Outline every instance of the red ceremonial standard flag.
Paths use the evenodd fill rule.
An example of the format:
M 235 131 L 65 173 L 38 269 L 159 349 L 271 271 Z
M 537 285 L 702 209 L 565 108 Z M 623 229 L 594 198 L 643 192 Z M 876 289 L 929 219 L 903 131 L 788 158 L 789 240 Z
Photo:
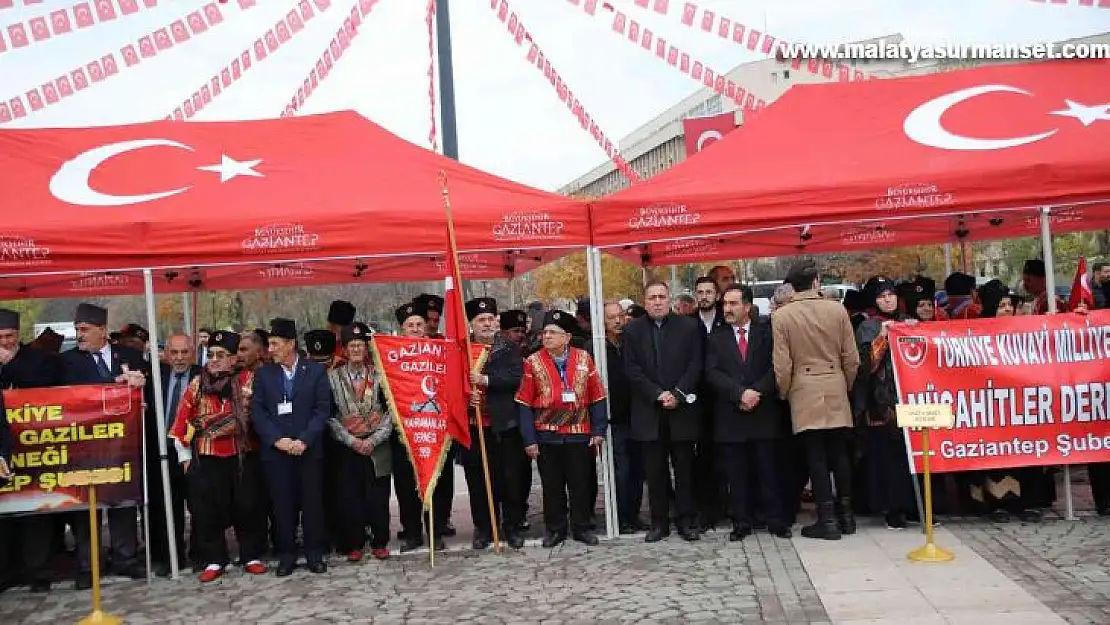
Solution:
M 443 312 L 445 326 L 444 335 L 451 345 L 453 350 L 444 381 L 448 415 L 448 433 L 465 447 L 470 448 L 470 435 L 467 410 L 468 401 L 471 391 L 469 371 L 469 363 L 466 357 L 465 339 L 470 334 L 465 317 L 461 291 L 461 280 L 458 267 L 455 261 L 457 252 L 448 235 L 449 248 L 446 260 L 444 308 Z
M 1079 303 L 1085 303 L 1088 309 L 1093 309 L 1095 305 L 1094 297 L 1090 282 L 1087 265 L 1085 257 L 1079 257 L 1077 271 L 1073 283 L 1069 299 L 1069 310 L 1075 310 Z

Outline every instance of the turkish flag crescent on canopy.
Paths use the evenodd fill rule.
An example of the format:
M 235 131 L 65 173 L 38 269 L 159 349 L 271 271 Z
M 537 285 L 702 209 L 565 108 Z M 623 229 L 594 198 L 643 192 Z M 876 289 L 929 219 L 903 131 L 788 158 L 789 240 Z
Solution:
M 463 309 L 460 273 L 456 262 L 457 252 L 450 243 L 451 238 L 448 233 L 449 251 L 446 257 L 445 298 L 444 296 L 445 336 L 450 344 L 452 351 L 448 364 L 447 374 L 444 379 L 447 408 L 449 410 L 448 433 L 463 446 L 469 449 L 471 443 L 467 410 L 467 400 L 471 392 L 468 361 L 466 355 L 465 339 L 469 331 Z
M 730 112 L 714 116 L 683 119 L 683 127 L 686 150 L 686 156 L 689 157 L 704 150 L 708 146 L 723 138 L 728 133 L 736 129 L 735 117 L 734 113 Z
M 1069 299 L 1069 310 L 1075 310 L 1079 303 L 1085 303 L 1089 310 L 1095 307 L 1094 295 L 1091 288 L 1086 259 L 1081 256 L 1078 260 L 1078 264 Z

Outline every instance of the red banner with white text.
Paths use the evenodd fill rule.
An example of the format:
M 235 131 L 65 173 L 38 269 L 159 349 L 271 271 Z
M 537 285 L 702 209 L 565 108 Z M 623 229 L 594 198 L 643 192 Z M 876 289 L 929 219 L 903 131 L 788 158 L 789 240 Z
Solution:
M 465 423 L 466 406 L 451 406 L 451 396 L 463 396 L 462 391 L 450 392 L 446 386 L 454 381 L 448 375 L 448 362 L 458 354 L 456 345 L 449 340 L 375 335 L 373 339 L 376 364 L 384 374 L 386 394 L 396 427 L 416 473 L 418 493 L 426 508 L 431 505 L 433 491 L 445 464 L 452 439 L 449 430 L 451 416 L 460 410 Z
M 98 504 L 110 505 L 142 503 L 142 391 L 121 385 L 86 385 L 79 386 L 9 390 L 3 392 L 3 403 L 14 441 L 11 467 L 13 478 L 0 489 L 0 514 L 40 513 L 87 509 L 87 487 L 74 485 L 94 481 L 98 483 Z
M 930 471 L 942 472 L 1110 461 L 1110 311 L 1102 310 L 1084 316 L 1076 314 L 1013 317 L 893 326 L 889 332 L 900 401 L 911 404 L 951 403 L 955 419 L 955 428 L 936 430 L 930 435 Z M 921 472 L 921 432 L 910 432 L 914 472 Z

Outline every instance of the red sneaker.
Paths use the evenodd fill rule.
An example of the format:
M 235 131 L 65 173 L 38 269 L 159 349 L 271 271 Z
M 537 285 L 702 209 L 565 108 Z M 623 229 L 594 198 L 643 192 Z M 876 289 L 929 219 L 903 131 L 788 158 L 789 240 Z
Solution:
M 268 568 L 265 564 L 256 561 L 248 564 L 244 567 L 244 571 L 249 574 L 254 575 L 263 575 L 268 572 Z
M 378 560 L 384 560 L 389 559 L 390 555 L 390 551 L 386 548 L 376 548 L 371 551 L 373 557 Z
M 199 581 L 202 583 L 208 583 L 219 579 L 223 573 L 223 568 L 217 569 L 205 569 L 199 576 Z
M 363 557 L 363 552 L 357 549 L 352 551 L 347 554 L 347 558 L 348 562 L 356 563 L 360 561 Z

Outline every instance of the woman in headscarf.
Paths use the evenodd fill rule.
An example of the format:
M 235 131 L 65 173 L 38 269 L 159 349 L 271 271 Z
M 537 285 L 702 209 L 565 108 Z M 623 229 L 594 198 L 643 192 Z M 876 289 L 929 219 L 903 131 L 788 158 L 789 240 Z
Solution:
M 343 327 L 340 332 L 346 358 L 344 364 L 329 371 L 328 376 L 334 401 L 333 415 L 329 422 L 330 431 L 337 444 L 339 518 L 337 523 L 338 535 L 335 541 L 340 552 L 345 554 L 350 562 L 360 562 L 368 538 L 373 557 L 380 560 L 388 559 L 390 479 L 392 452 L 389 439 L 393 429 L 380 374 L 371 363 L 369 342 L 372 332 L 365 324 L 357 322 Z M 367 524 L 372 532 L 367 535 Z
M 1039 467 L 1025 467 L 1010 469 L 998 469 L 976 472 L 970 483 L 970 497 L 979 505 L 986 516 L 996 522 L 1007 522 L 1014 514 L 1024 521 L 1035 522 L 1041 520 L 1041 514 L 1036 510 L 1043 497 L 1043 487 L 1046 481 L 1044 468 Z M 997 280 L 991 280 L 977 289 L 982 308 L 981 318 L 996 318 L 1016 315 L 1020 302 L 1007 286 Z
M 251 424 L 250 405 L 253 377 L 252 371 L 233 372 L 234 361 L 240 340 L 238 333 L 219 331 L 210 336 L 206 366 L 184 392 L 170 433 L 187 480 L 193 531 L 196 536 L 194 557 L 206 567 L 200 574 L 200 582 L 211 582 L 222 576 L 230 561 L 224 531 L 229 525 L 234 527 L 244 570 L 253 575 L 264 575 L 268 568 L 261 561 L 267 542 L 267 522 L 261 474 L 257 452 L 259 440 Z
M 888 335 L 889 326 L 902 320 L 895 283 L 883 277 L 877 277 L 868 281 L 865 293 L 869 307 L 874 311 L 857 329 L 856 335 L 861 361 L 860 371 L 853 391 L 857 425 L 861 428 L 866 493 L 871 511 L 884 512 L 887 525 L 890 529 L 905 529 L 908 517 L 916 508 L 903 431 L 896 425 L 895 408 L 898 402 Z M 850 515 L 849 502 L 842 502 L 844 514 L 841 518 L 841 525 L 848 524 L 843 516 Z
M 905 317 L 909 319 L 914 319 L 918 321 L 929 322 L 936 320 L 935 292 L 935 281 L 929 278 L 919 277 L 912 281 L 904 283 L 900 286 L 899 297 L 902 301 Z

